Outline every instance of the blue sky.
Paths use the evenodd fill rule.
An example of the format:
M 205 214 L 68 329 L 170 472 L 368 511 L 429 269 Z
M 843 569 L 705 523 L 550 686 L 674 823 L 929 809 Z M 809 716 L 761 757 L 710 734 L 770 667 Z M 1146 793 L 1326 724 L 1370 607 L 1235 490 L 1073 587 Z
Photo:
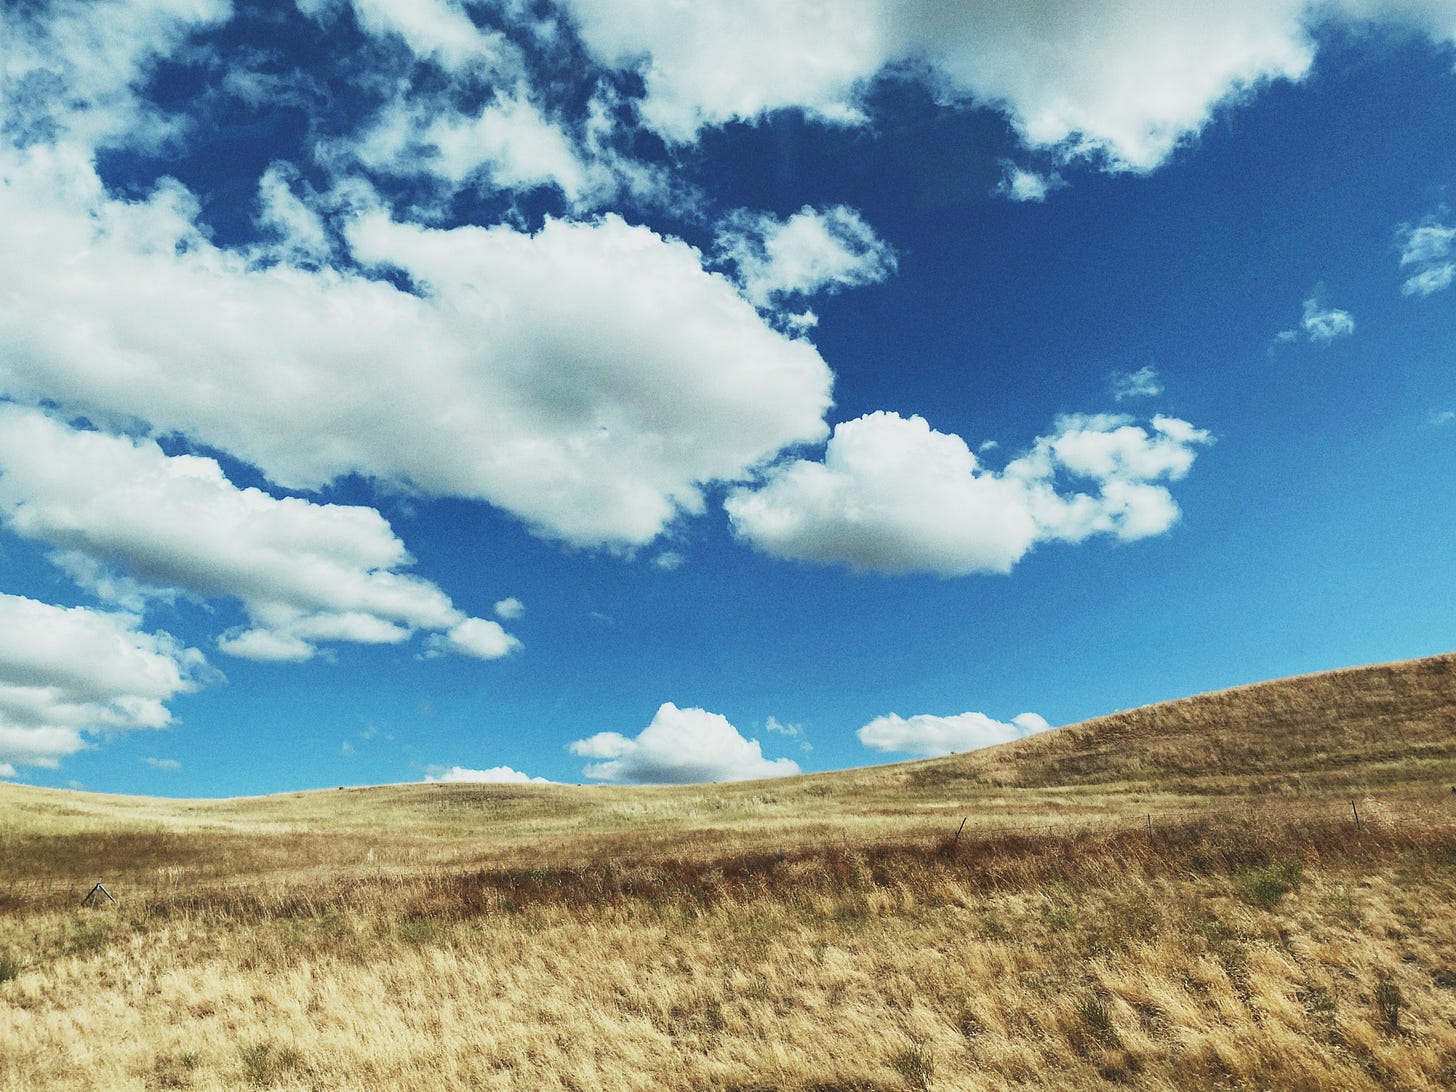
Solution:
M 1453 647 L 1456 391 L 1453 355 L 1456 3 L 1439 0 L 964 5 L 926 2 L 547 0 L 98 0 L 0 9 L 0 761 L 0 777 L 36 784 L 186 797 L 432 779 L 670 782 L 776 776 L 965 750 L 1130 706 L 1292 673 L 1443 652 Z

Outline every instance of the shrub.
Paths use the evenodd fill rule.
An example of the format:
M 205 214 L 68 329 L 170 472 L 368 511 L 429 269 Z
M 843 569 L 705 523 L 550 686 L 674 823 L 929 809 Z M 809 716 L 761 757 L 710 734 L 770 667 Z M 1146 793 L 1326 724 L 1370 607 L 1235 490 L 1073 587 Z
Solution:
M 1078 1013 L 1086 1024 L 1096 1033 L 1100 1036 L 1105 1036 L 1111 1031 L 1112 1025 L 1110 1012 L 1105 1002 L 1097 997 L 1088 997 L 1078 1004 Z
M 432 941 L 436 934 L 436 923 L 432 918 L 424 916 L 411 916 L 405 918 L 398 923 L 397 930 L 398 935 L 403 942 L 414 944 L 422 944 Z
M 1296 859 L 1289 859 L 1263 868 L 1249 869 L 1236 873 L 1236 880 L 1245 898 L 1249 901 L 1266 909 L 1272 909 L 1299 883 L 1302 873 L 1302 863 Z
M 1049 906 L 1045 912 L 1045 920 L 1048 928 L 1055 932 L 1069 931 L 1076 927 L 1076 916 L 1073 910 L 1067 907 Z
M 8 952 L 0 952 L 0 984 L 16 979 L 19 975 L 22 968 L 20 960 Z
M 162 1088 L 174 1089 L 191 1087 L 192 1072 L 199 1065 L 199 1056 L 194 1052 L 188 1051 L 175 1056 L 164 1055 L 157 1058 L 153 1071 L 156 1083 Z
M 1376 986 L 1374 997 L 1376 1003 L 1390 1029 L 1398 1032 L 1401 1013 L 1406 1002 L 1398 986 L 1388 980 L 1381 980 Z
M 889 1061 L 891 1066 L 905 1081 L 908 1087 L 918 1092 L 929 1092 L 935 1071 L 935 1064 L 933 1054 L 929 1046 L 921 1039 L 911 1036 L 906 1046 L 891 1056 Z
M 245 1075 L 251 1084 L 258 1087 L 270 1085 L 298 1066 L 301 1059 L 299 1053 L 292 1047 L 275 1045 L 264 1041 L 242 1047 L 240 1052 Z
M 105 922 L 85 922 L 80 924 L 68 939 L 67 950 L 74 954 L 87 954 L 96 952 L 105 947 L 110 938 L 110 926 Z

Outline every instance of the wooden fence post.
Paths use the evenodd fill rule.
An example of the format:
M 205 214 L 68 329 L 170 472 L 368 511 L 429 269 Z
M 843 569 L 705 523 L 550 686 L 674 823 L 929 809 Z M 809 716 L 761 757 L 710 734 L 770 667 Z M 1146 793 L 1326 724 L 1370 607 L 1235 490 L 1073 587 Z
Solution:
M 953 852 L 958 844 L 959 838 L 968 820 L 968 816 L 964 817 L 953 839 L 951 850 Z

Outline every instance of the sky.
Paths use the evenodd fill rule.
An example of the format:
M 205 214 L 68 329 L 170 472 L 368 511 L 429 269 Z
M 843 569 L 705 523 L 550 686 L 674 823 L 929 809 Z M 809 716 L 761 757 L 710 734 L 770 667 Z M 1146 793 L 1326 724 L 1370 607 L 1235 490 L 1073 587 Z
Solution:
M 694 782 L 774 777 L 966 751 L 1129 707 L 1264 679 L 1456 648 L 1456 325 L 1456 0 L 1116 0 L 972 4 L 915 0 L 15 0 L 0 11 L 0 779 L 181 798 L 416 781 Z

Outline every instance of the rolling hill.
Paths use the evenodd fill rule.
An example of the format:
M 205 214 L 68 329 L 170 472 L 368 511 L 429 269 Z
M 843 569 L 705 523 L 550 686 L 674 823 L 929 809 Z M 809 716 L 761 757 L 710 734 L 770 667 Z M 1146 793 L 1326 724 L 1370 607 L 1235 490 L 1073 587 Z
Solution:
M 666 787 L 406 784 L 225 800 L 131 798 L 0 785 L 0 1088 L 555 1089 L 865 1090 L 1154 1088 L 1443 1089 L 1456 1075 L 1456 654 L 1269 682 L 1113 714 L 980 752 L 766 782 Z M 79 905 L 100 875 L 117 902 Z

